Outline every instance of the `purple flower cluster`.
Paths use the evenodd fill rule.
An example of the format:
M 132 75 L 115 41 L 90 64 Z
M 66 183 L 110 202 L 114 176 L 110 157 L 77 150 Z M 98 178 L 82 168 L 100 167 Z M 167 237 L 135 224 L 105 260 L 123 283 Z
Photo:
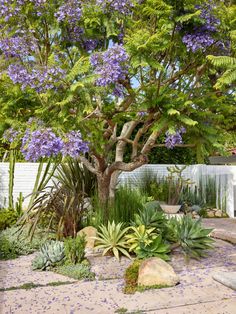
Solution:
M 76 0 L 70 0 L 66 2 L 66 3 L 59 7 L 58 11 L 55 15 L 56 19 L 57 17 L 58 22 L 66 21 L 70 24 L 76 24 L 80 19 L 82 14 L 81 5 L 80 1 Z
M 129 57 L 125 50 L 125 48 L 121 45 L 115 44 L 115 45 L 105 51 L 106 52 L 93 54 L 90 59 L 91 64 L 95 69 L 95 73 L 99 75 L 99 77 L 96 82 L 98 86 L 108 86 L 112 84 L 116 84 L 119 80 L 124 80 L 128 71 L 128 66 L 127 62 Z
M 57 67 L 45 68 L 47 67 L 42 67 L 38 69 L 33 69 L 29 70 L 24 66 L 20 64 L 11 64 L 8 68 L 8 74 L 10 78 L 14 84 L 20 84 L 22 89 L 23 90 L 28 87 L 35 89 L 38 92 L 44 92 L 55 87 L 55 82 L 57 82 L 66 74 L 61 68 Z
M 77 158 L 79 155 L 84 154 L 89 151 L 89 147 L 87 142 L 83 141 L 81 134 L 79 131 L 72 131 L 66 134 L 62 150 L 62 155 L 65 156 L 69 156 L 73 158 Z
M 11 143 L 13 143 L 19 134 L 19 131 L 16 130 L 12 128 L 10 128 L 6 130 L 5 131 L 3 134 L 3 138 L 7 141 Z
M 172 149 L 178 144 L 182 144 L 183 142 L 182 138 L 182 134 L 186 133 L 186 129 L 183 127 L 179 129 L 173 134 L 171 134 L 167 131 L 166 133 L 165 146 L 170 149 Z
M 31 131 L 33 129 L 27 128 L 22 139 L 21 151 L 27 161 L 31 161 L 36 162 L 41 158 L 50 157 L 54 157 L 61 153 L 64 157 L 69 156 L 76 159 L 79 155 L 84 154 L 89 151 L 89 147 L 87 142 L 83 140 L 80 131 L 72 131 L 66 134 L 63 139 L 54 133 L 51 128 L 47 128 L 43 127 L 43 123 L 41 121 L 31 117 L 31 121 L 28 121 L 27 125 L 31 126 L 34 124 L 39 126 L 38 130 Z M 7 132 L 13 134 L 14 134 L 13 130 Z M 19 134 L 17 132 L 16 136 Z
M 195 6 L 196 9 L 201 10 L 200 17 L 202 24 L 198 26 L 195 26 L 192 32 L 184 35 L 182 39 L 183 42 L 186 46 L 188 51 L 196 52 L 196 51 L 200 50 L 204 51 L 207 48 L 213 45 L 216 41 L 213 36 L 213 35 L 217 30 L 217 28 L 220 22 L 214 15 L 212 12 L 212 10 L 214 6 L 211 2 L 203 5 L 199 5 Z
M 16 1 L 12 0 L 0 0 L 0 18 L 5 18 L 3 19 L 7 22 L 10 18 L 17 16 L 17 13 L 18 15 L 20 11 L 22 6 L 23 5 L 25 4 L 25 0 L 20 0 Z
M 99 44 L 99 40 L 97 39 L 92 39 L 86 38 L 85 32 L 84 29 L 78 26 L 68 26 L 66 33 L 63 34 L 63 40 L 71 43 L 78 44 L 84 49 L 88 52 L 95 50 Z
M 36 43 L 30 40 L 29 38 L 25 37 L 16 36 L 14 37 L 7 38 L 0 40 L 0 49 L 4 54 L 7 57 L 18 57 L 23 59 L 24 58 L 30 55 L 31 55 L 32 52 L 36 50 Z
M 109 12 L 115 11 L 125 15 L 130 14 L 133 7 L 134 6 L 131 0 L 96 0 L 96 4 L 99 6 L 101 6 L 104 11 L 111 11 Z
M 145 111 L 139 111 L 137 114 L 138 117 L 142 118 L 148 115 L 149 114 Z
M 27 161 L 31 161 L 35 162 L 41 158 L 54 156 L 58 155 L 61 150 L 63 146 L 63 143 L 60 137 L 57 137 L 53 131 L 49 128 L 45 128 L 47 129 L 42 129 L 34 131 L 32 133 L 27 129 L 23 138 L 22 139 L 22 144 L 21 151 Z

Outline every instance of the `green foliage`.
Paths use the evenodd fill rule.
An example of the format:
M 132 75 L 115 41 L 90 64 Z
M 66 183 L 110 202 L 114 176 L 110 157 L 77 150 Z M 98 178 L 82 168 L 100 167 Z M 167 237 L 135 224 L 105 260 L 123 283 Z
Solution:
M 9 170 L 9 178 L 8 195 L 8 203 L 9 209 L 14 209 L 13 193 L 14 181 L 15 162 L 15 154 L 14 150 L 10 150 Z
M 65 239 L 64 244 L 65 250 L 65 254 L 66 258 L 70 263 L 75 264 L 79 263 L 84 259 L 85 255 L 85 249 L 86 243 L 85 236 L 84 234 L 81 236 L 77 235 L 77 236 L 78 237 L 74 238 L 69 237 Z
M 25 224 L 29 219 L 31 222 L 31 234 L 32 236 L 37 225 L 38 224 L 42 223 L 44 228 L 47 228 L 55 233 L 58 239 L 69 236 L 76 237 L 77 233 L 80 228 L 82 218 L 84 210 L 84 198 L 92 194 L 95 188 L 95 179 L 86 168 L 79 163 L 78 160 L 68 159 L 57 167 L 56 174 L 53 175 L 56 181 L 52 187 L 46 187 L 45 184 L 39 186 L 37 193 L 37 197 L 34 200 L 31 207 L 25 213 L 22 220 Z M 49 182 L 47 178 L 45 182 Z
M 188 216 L 184 216 L 183 218 L 179 220 L 172 218 L 169 225 L 172 231 L 173 235 L 172 240 L 178 244 L 187 258 L 192 258 L 199 259 L 206 256 L 208 250 L 213 249 L 213 245 L 214 240 L 208 236 L 213 229 L 206 229 L 201 226 L 201 220 L 195 220 Z
M 129 294 L 135 293 L 137 287 L 137 283 L 138 279 L 139 268 L 142 262 L 141 260 L 136 260 L 126 269 L 124 278 L 125 280 L 125 282 L 124 293 Z
M 134 221 L 135 225 L 140 226 L 138 225 L 143 225 L 147 228 L 149 228 L 153 227 L 159 230 L 159 231 L 163 230 L 164 227 L 166 223 L 167 219 L 162 211 L 157 211 L 156 208 L 155 203 L 151 202 L 144 204 L 144 209 L 139 211 L 139 214 L 136 214 L 135 217 Z M 158 210 L 160 206 L 158 202 Z M 150 206 L 153 204 L 155 206 Z
M 95 274 L 90 271 L 90 267 L 89 265 L 79 264 L 75 264 L 77 265 L 71 264 L 73 265 L 66 265 L 58 266 L 54 269 L 52 270 L 59 274 L 78 280 L 84 279 L 89 280 L 94 280 L 95 278 Z
M 9 259 L 18 257 L 20 255 L 27 255 L 32 253 L 40 247 L 44 243 L 48 236 L 44 231 L 36 230 L 34 236 L 31 241 L 28 235 L 28 227 L 21 228 L 17 227 L 12 227 L 5 230 L 0 233 L 0 242 L 1 246 L 0 255 L 0 259 Z
M 148 258 L 151 257 L 158 257 L 166 261 L 170 259 L 168 255 L 166 254 L 170 253 L 170 249 L 169 245 L 164 243 L 161 235 L 159 235 L 159 236 L 153 239 L 149 244 L 145 244 L 144 242 L 140 242 L 139 246 L 135 251 L 137 258 L 142 259 Z
M 0 231 L 1 231 L 14 225 L 17 221 L 20 216 L 19 215 L 14 209 L 0 209 Z
M 47 242 L 41 246 L 38 254 L 32 262 L 32 269 L 35 270 L 37 269 L 44 270 L 54 267 L 60 263 L 64 263 L 65 256 L 64 243 L 59 241 L 50 241 L 48 242 Z
M 139 246 L 141 242 L 145 244 L 146 245 L 150 244 L 157 236 L 157 234 L 153 231 L 155 231 L 155 227 L 153 228 L 146 228 L 146 226 L 144 225 L 139 225 L 136 227 L 130 227 L 130 231 L 132 231 L 132 233 L 126 235 L 125 238 L 129 247 L 129 252 L 135 251 L 138 246 Z
M 116 223 L 120 222 L 129 223 L 133 220 L 135 215 L 139 210 L 143 208 L 143 204 L 146 200 L 146 196 L 137 189 L 132 189 L 127 185 L 123 186 L 119 186 L 115 193 L 115 199 L 109 204 L 106 213 L 104 210 L 104 205 L 101 203 L 97 194 L 94 195 L 92 202 L 93 211 L 86 217 L 87 221 L 87 225 L 92 225 L 96 227 L 102 224 L 106 224 L 108 220 L 113 221 L 113 219 Z
M 119 261 L 119 253 L 120 253 L 130 258 L 130 256 L 127 250 L 128 248 L 127 242 L 125 238 L 125 235 L 129 229 L 130 228 L 124 228 L 124 227 L 123 223 L 120 223 L 116 224 L 113 220 L 112 223 L 109 220 L 107 226 L 103 225 L 99 226 L 100 231 L 95 239 L 96 240 L 95 244 L 96 248 L 103 249 L 103 251 L 102 255 L 109 254 L 113 254 Z

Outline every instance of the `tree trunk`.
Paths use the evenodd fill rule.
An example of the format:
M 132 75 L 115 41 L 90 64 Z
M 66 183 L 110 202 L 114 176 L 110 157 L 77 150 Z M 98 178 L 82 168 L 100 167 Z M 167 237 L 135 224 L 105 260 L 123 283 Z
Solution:
M 108 204 L 109 198 L 110 185 L 111 179 L 111 174 L 107 175 L 108 174 L 100 174 L 97 176 L 98 190 L 98 196 L 101 203 L 106 209 Z

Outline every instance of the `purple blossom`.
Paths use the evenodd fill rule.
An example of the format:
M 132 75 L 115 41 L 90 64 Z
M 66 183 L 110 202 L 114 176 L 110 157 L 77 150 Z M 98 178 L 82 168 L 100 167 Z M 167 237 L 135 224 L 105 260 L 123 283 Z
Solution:
M 130 14 L 133 7 L 134 6 L 131 0 L 96 0 L 96 4 L 102 8 L 105 12 L 110 12 L 115 11 L 125 15 Z
M 177 131 L 173 134 L 171 134 L 168 130 L 166 133 L 165 146 L 170 149 L 173 149 L 176 145 L 181 144 L 183 143 L 182 136 L 182 134 L 186 133 L 186 129 L 183 127 L 179 128 L 181 129 L 175 130 Z
M 140 111 L 136 114 L 141 118 L 142 118 L 148 115 L 149 114 L 145 111 Z
M 55 15 L 58 21 L 59 22 L 66 21 L 71 24 L 76 24 L 81 18 L 82 13 L 81 9 L 81 5 L 80 1 L 76 0 L 70 0 L 66 2 L 66 3 L 59 7 L 58 11 Z
M 25 37 L 16 36 L 14 37 L 7 38 L 0 40 L 0 50 L 4 53 L 6 57 L 17 57 L 24 58 L 32 54 L 32 52 L 36 50 L 36 43 L 31 40 L 32 39 Z
M 209 47 L 215 44 L 217 42 L 216 41 L 213 36 L 216 32 L 218 27 L 220 23 L 219 19 L 216 18 L 212 12 L 213 6 L 211 0 L 209 4 L 199 5 L 195 6 L 196 9 L 201 10 L 200 16 L 199 16 L 201 20 L 201 24 L 195 26 L 192 32 L 187 33 L 183 36 L 182 40 L 183 42 L 186 46 L 188 51 L 196 52 L 196 51 L 200 50 L 204 51 Z
M 50 67 L 52 68 L 43 67 L 36 69 L 29 69 L 20 64 L 11 64 L 8 68 L 8 74 L 10 78 L 14 84 L 20 84 L 22 89 L 23 90 L 28 87 L 35 89 L 38 93 L 44 92 L 47 90 L 54 89 L 56 81 L 57 83 L 65 74 L 63 70 L 59 67 Z
M 35 162 L 42 158 L 54 156 L 57 156 L 60 152 L 63 146 L 63 142 L 61 138 L 56 136 L 54 132 L 49 128 L 44 128 L 46 129 L 42 129 L 36 130 L 32 132 L 28 129 L 26 131 L 23 138 L 22 137 L 22 142 L 21 151 L 27 161 L 31 161 Z
M 12 128 L 8 128 L 10 129 L 5 130 L 3 134 L 3 138 L 7 141 L 11 143 L 13 143 L 16 139 L 19 134 L 19 131 L 16 130 Z
M 79 155 L 84 154 L 89 151 L 89 147 L 87 142 L 85 141 L 83 141 L 80 131 L 72 131 L 68 133 L 67 133 L 65 137 L 62 149 L 62 155 L 65 156 L 69 156 L 73 158 L 77 158 Z
M 115 45 L 105 51 L 105 52 L 94 54 L 91 56 L 90 61 L 92 65 L 95 69 L 95 74 L 99 74 L 99 78 L 95 81 L 98 86 L 107 86 L 118 83 L 120 80 L 124 80 L 128 71 L 128 64 L 127 62 L 129 57 L 125 50 L 125 48 L 121 45 L 115 44 Z

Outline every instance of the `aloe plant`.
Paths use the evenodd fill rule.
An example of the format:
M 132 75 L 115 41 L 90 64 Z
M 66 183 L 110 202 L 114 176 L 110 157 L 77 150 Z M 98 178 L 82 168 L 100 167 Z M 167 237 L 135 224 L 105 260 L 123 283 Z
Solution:
M 135 252 L 137 256 L 137 258 L 142 259 L 152 257 L 158 257 L 164 260 L 169 260 L 169 256 L 167 255 L 170 251 L 170 247 L 168 244 L 164 243 L 161 235 L 158 235 L 157 237 L 153 239 L 154 240 L 147 244 L 146 244 L 143 242 L 142 241 L 136 249 Z
M 128 245 L 126 239 L 125 240 L 125 235 L 129 229 L 130 228 L 124 228 L 124 223 L 120 223 L 116 224 L 113 220 L 112 222 L 108 221 L 108 225 L 107 226 L 103 225 L 99 226 L 99 228 L 100 232 L 97 232 L 98 236 L 93 238 L 96 240 L 95 243 L 96 248 L 104 249 L 103 250 L 102 256 L 108 253 L 113 254 L 119 261 L 119 253 L 120 253 L 130 258 L 130 256 L 127 250 L 128 249 Z
M 129 234 L 126 235 L 125 238 L 127 240 L 127 244 L 131 247 L 129 247 L 129 252 L 134 251 L 138 247 L 141 242 L 145 244 L 145 245 L 149 244 L 157 237 L 157 233 L 153 232 L 157 229 L 153 228 L 146 228 L 145 225 L 141 225 L 137 227 L 130 227 L 130 231 L 131 229 L 133 232 Z

